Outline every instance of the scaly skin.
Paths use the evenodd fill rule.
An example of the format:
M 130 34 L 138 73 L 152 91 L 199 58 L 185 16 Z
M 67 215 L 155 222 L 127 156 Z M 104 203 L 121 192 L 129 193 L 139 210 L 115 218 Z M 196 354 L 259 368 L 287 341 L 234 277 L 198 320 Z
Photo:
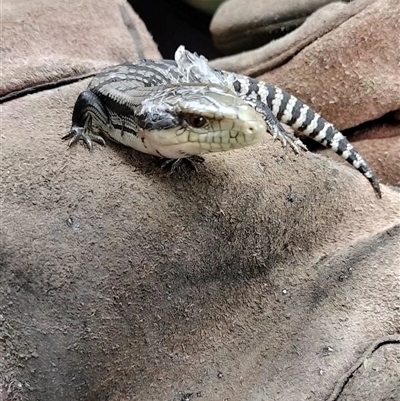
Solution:
M 175 55 L 175 60 L 142 60 L 135 64 L 126 63 L 106 69 L 93 78 L 86 91 L 80 94 L 74 108 L 71 131 L 62 139 L 70 139 L 70 145 L 82 139 L 91 150 L 93 141 L 104 144 L 104 139 L 92 131 L 96 129 L 108 138 L 142 152 L 169 159 L 182 159 L 207 153 L 237 149 L 257 143 L 267 131 L 284 144 L 289 143 L 296 152 L 306 148 L 301 141 L 292 134 L 285 131 L 281 123 L 290 126 L 295 132 L 299 132 L 332 149 L 350 163 L 368 179 L 379 197 L 381 193 L 378 180 L 366 162 L 342 134 L 331 124 L 301 101 L 279 88 L 243 75 L 212 69 L 205 58 L 189 52 L 180 46 Z M 171 164 L 176 166 L 181 162 Z
M 352 165 L 368 179 L 380 199 L 381 195 L 379 183 L 375 175 L 367 163 L 342 133 L 337 130 L 334 126 L 300 100 L 279 88 L 243 75 L 212 69 L 204 57 L 187 51 L 181 46 L 177 51 L 175 56 L 180 74 L 185 76 L 186 80 L 217 83 L 228 87 L 244 100 L 254 107 L 262 115 L 268 126 L 272 125 L 271 133 L 276 137 L 281 135 L 287 139 L 292 144 L 298 145 L 296 139 L 282 133 L 283 129 L 279 122 L 283 123 L 291 127 L 294 131 L 307 136 L 326 147 L 330 148 Z M 268 124 L 271 119 L 271 112 L 275 118 Z

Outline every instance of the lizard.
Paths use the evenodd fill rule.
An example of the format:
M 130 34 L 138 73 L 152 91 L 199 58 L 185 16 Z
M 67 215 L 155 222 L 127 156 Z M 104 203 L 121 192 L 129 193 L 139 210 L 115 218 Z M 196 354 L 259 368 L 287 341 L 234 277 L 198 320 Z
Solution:
M 262 81 L 236 73 L 211 68 L 206 57 L 190 52 L 181 45 L 175 53 L 175 60 L 140 60 L 136 63 L 127 62 L 107 68 L 95 75 L 84 92 L 80 93 L 73 108 L 71 129 L 62 139 L 69 139 L 69 146 L 81 140 L 92 150 L 94 141 L 105 145 L 104 137 L 139 151 L 165 159 L 163 166 L 171 163 L 173 170 L 184 161 L 191 161 L 206 153 L 225 151 L 251 146 L 260 141 L 267 131 L 285 146 L 288 142 L 296 153 L 307 149 L 301 140 L 283 128 L 282 123 L 336 152 L 368 179 L 379 199 L 381 195 L 379 182 L 369 165 L 342 133 L 320 115 L 299 99 L 280 88 Z

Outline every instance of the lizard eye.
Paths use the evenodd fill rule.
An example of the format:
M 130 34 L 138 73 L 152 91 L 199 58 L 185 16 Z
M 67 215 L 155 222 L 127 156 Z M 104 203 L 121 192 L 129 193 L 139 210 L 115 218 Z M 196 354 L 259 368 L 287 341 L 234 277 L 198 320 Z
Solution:
M 207 123 L 207 119 L 201 116 L 194 115 L 190 115 L 185 117 L 185 122 L 186 120 L 187 124 L 195 128 L 200 128 L 204 127 Z

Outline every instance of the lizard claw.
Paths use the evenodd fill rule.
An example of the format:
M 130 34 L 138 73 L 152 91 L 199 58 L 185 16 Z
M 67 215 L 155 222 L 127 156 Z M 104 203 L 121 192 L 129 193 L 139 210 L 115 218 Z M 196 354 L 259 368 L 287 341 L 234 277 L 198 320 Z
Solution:
M 300 149 L 305 150 L 303 151 L 308 151 L 307 146 L 298 138 L 297 138 L 292 134 L 282 129 L 283 130 L 275 130 L 273 134 L 273 140 L 279 139 L 285 148 L 288 142 L 289 144 L 296 154 L 300 153 Z
M 271 134 L 274 141 L 279 139 L 284 147 L 289 143 L 289 144 L 296 154 L 300 153 L 300 149 L 307 150 L 307 147 L 303 144 L 301 140 L 295 137 L 294 134 L 287 131 L 283 127 L 275 115 L 273 114 L 271 109 L 261 102 L 257 102 L 255 108 L 262 116 L 266 124 L 267 128 L 267 132 Z
M 182 162 L 182 159 L 178 158 L 179 159 L 175 159 L 165 158 L 167 159 L 162 159 L 161 169 L 165 169 L 167 168 L 171 169 L 169 171 L 170 174 L 174 172 L 177 168 L 181 166 Z
M 197 173 L 198 172 L 197 168 L 196 163 L 203 163 L 205 160 L 202 156 L 196 155 L 193 156 L 185 158 L 180 158 L 176 159 L 166 158 L 162 159 L 163 161 L 161 168 L 170 168 L 169 174 L 171 174 L 182 166 L 182 164 L 186 164 L 187 165 Z
M 282 133 L 278 131 L 275 131 L 273 134 L 273 139 L 274 143 L 278 138 L 282 144 L 283 147 L 286 147 L 287 143 L 287 142 L 286 138 L 285 133 Z
M 105 141 L 101 136 L 93 134 L 88 130 L 82 127 L 72 127 L 69 133 L 62 137 L 62 140 L 70 139 L 67 146 L 71 146 L 81 140 L 82 140 L 91 152 L 93 149 L 93 142 L 97 142 L 104 146 L 105 146 Z

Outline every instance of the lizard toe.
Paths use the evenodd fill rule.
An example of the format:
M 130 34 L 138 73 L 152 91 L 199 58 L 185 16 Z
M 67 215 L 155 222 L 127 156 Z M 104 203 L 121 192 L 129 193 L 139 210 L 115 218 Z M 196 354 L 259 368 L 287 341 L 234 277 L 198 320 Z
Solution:
M 169 174 L 171 174 L 182 167 L 183 163 L 184 164 L 197 173 L 198 171 L 197 166 L 195 166 L 199 163 L 203 163 L 205 161 L 204 157 L 198 155 L 194 155 L 194 156 L 184 158 L 180 158 L 176 159 L 166 158 L 162 159 L 161 169 L 168 168 L 169 168 Z
M 89 150 L 89 151 L 93 151 L 93 142 L 96 142 L 104 146 L 105 146 L 105 141 L 101 136 L 93 134 L 88 130 L 84 128 L 80 127 L 72 127 L 69 133 L 62 137 L 62 140 L 70 139 L 67 146 L 71 146 L 79 141 L 83 141 Z

